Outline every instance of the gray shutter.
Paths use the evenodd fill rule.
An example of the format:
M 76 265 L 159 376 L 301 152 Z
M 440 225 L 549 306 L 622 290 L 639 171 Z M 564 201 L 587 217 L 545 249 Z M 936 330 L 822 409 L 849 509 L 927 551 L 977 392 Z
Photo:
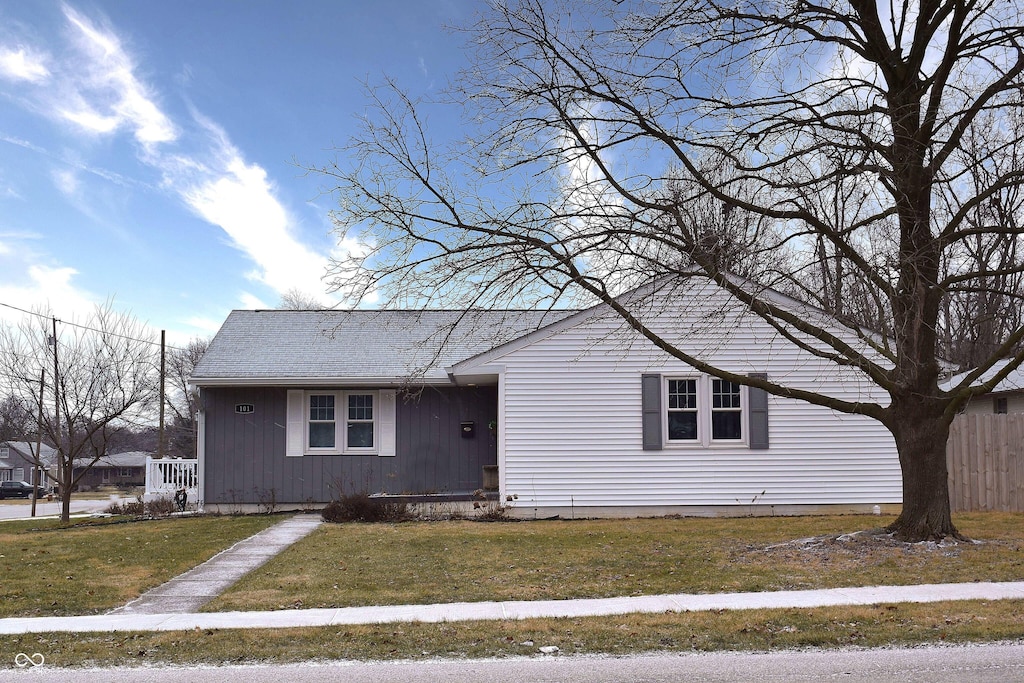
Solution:
M 764 450 L 769 448 L 768 411 L 768 393 L 763 389 L 748 386 L 749 414 L 749 449 L 754 450 Z M 767 373 L 751 373 L 749 376 L 767 380 Z
M 662 441 L 661 376 L 657 374 L 642 374 L 642 438 L 643 450 L 662 450 L 663 446 Z

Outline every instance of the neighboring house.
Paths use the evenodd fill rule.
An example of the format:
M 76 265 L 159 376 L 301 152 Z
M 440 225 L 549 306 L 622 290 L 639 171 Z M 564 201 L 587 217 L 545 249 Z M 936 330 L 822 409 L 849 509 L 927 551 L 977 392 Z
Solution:
M 202 496 L 206 505 L 256 503 L 271 492 L 277 504 L 325 503 L 342 490 L 389 494 L 446 494 L 456 498 L 485 486 L 484 468 L 494 473 L 501 500 L 528 516 L 759 512 L 780 514 L 823 509 L 862 510 L 901 502 L 901 478 L 894 440 L 879 423 L 709 377 L 668 356 L 603 305 L 579 312 L 453 311 L 233 311 L 191 377 L 201 393 L 199 457 Z M 850 369 L 840 368 L 797 347 L 705 281 L 692 281 L 686 296 L 646 288 L 622 298 L 646 323 L 676 345 L 736 373 L 764 373 L 789 385 L 852 400 L 876 400 L 880 391 Z M 776 302 L 820 319 L 856 345 L 855 335 L 819 312 L 778 295 Z
M 82 476 L 77 485 L 78 490 L 90 490 L 103 486 L 133 487 L 145 485 L 147 459 L 152 453 L 134 451 L 115 454 L 109 454 L 102 457 L 87 468 L 78 466 L 74 467 L 73 477 Z
M 1024 368 L 1019 367 L 1012 371 L 988 393 L 974 397 L 964 408 L 962 412 L 970 415 L 991 414 L 1024 413 Z M 990 379 L 1006 366 L 1008 361 L 1002 360 L 996 363 L 976 380 L 975 384 L 980 384 Z M 968 372 L 964 372 L 950 378 L 942 386 L 947 389 L 957 384 Z
M 0 443 L 0 480 L 31 481 L 33 464 L 36 462 L 34 456 L 37 449 L 36 443 L 23 441 L 5 441 Z M 56 472 L 56 450 L 42 443 L 40 450 L 42 469 L 54 473 Z M 48 486 L 52 483 L 47 482 L 45 476 L 41 472 L 40 479 L 41 485 Z

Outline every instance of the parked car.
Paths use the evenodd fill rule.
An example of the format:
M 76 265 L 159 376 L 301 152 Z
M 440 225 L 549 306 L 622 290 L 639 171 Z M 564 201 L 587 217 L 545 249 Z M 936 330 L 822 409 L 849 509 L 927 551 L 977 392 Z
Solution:
M 2 481 L 0 484 L 0 499 L 11 498 L 28 498 L 32 496 L 34 489 L 37 498 L 46 495 L 46 489 L 42 487 L 34 487 L 26 481 Z

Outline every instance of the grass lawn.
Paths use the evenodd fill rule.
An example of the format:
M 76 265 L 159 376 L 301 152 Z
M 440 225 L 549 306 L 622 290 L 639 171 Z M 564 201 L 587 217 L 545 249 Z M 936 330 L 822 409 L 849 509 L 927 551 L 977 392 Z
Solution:
M 251 610 L 495 600 L 566 599 L 668 593 L 699 593 L 782 590 L 865 585 L 1024 580 L 1024 515 L 989 513 L 956 517 L 961 530 L 982 543 L 945 545 L 925 544 L 906 545 L 859 537 L 828 542 L 790 543 L 796 539 L 828 534 L 844 534 L 888 523 L 893 518 L 865 516 L 722 518 L 550 521 L 488 524 L 468 521 L 390 524 L 328 524 L 249 575 L 207 606 L 206 611 Z
M 247 577 L 210 605 L 209 609 L 265 609 L 445 601 L 588 597 L 666 592 L 709 592 L 985 580 L 1024 579 L 1024 515 L 988 513 L 957 516 L 961 531 L 981 541 L 976 544 L 897 544 L 861 536 L 799 541 L 828 534 L 837 536 L 888 523 L 888 518 L 848 516 L 783 518 L 601 520 L 501 523 L 455 522 L 325 525 Z M 648 651 L 759 650 L 796 647 L 873 646 L 938 642 L 945 643 L 1024 639 L 1024 600 L 1005 600 L 793 609 L 675 613 L 572 619 L 397 624 L 290 629 L 217 630 L 157 633 L 88 633 L 0 636 L 0 651 L 45 654 L 47 666 L 256 663 L 338 659 L 402 659 L 534 655 L 542 645 L 558 646 L 560 654 L 625 654 Z M 0 608 L 11 614 L 88 613 L 126 601 L 126 595 L 90 595 L 96 586 L 121 584 L 122 571 L 134 594 L 175 574 L 280 517 L 191 518 L 42 532 L 0 524 L 2 586 Z M 14 575 L 20 587 L 14 590 L 5 578 Z M 77 567 L 65 578 L 62 567 Z M 20 561 L 10 561 L 13 547 Z
M 0 528 L 0 617 L 27 616 L 75 615 L 100 613 L 124 604 L 149 588 L 154 587 L 204 561 L 221 550 L 279 521 L 282 517 L 253 516 L 249 517 L 192 517 L 118 523 L 113 518 L 103 523 L 76 523 L 63 528 L 57 520 L 29 520 L 1 523 Z

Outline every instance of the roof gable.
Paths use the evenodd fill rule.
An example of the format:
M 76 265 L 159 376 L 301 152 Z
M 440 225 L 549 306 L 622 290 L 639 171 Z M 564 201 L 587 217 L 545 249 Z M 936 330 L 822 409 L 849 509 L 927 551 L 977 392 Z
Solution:
M 14 467 L 20 467 L 23 462 L 32 462 L 36 451 L 36 444 L 32 442 L 22 441 L 4 441 L 0 445 L 7 446 L 10 450 L 8 460 L 14 463 Z M 56 453 L 55 449 L 45 444 L 41 444 L 39 449 L 42 463 L 46 466 L 50 466 L 54 463 Z

